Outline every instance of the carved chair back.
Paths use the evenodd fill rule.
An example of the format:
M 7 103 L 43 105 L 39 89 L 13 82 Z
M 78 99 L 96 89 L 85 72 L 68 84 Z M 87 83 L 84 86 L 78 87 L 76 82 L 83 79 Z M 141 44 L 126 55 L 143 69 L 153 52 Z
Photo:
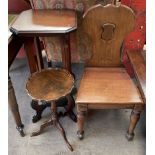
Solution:
M 91 53 L 90 58 L 86 61 L 86 66 L 100 67 L 109 66 L 121 66 L 121 48 L 123 41 L 125 37 L 129 32 L 133 30 L 135 21 L 135 17 L 133 11 L 128 7 L 120 4 L 119 6 L 118 6 L 111 4 L 104 6 L 100 4 L 94 6 L 87 10 L 83 16 L 83 20 L 82 25 L 83 29 L 84 39 L 89 45 L 92 50 Z

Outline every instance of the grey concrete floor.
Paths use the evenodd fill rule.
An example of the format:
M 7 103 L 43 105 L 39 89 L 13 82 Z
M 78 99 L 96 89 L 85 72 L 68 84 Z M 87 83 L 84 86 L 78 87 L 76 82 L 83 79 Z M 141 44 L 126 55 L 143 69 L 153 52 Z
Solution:
M 77 139 L 76 134 L 77 129 L 77 125 L 67 117 L 59 119 L 66 131 L 67 136 L 69 141 L 72 145 L 75 151 L 70 152 L 65 144 L 61 135 L 54 127 L 50 127 L 46 129 L 44 133 L 36 137 L 30 137 L 30 135 L 33 131 L 37 130 L 42 123 L 50 117 L 50 109 L 47 109 L 44 111 L 42 119 L 38 123 L 33 124 L 31 120 L 33 115 L 36 113 L 31 109 L 30 104 L 31 99 L 26 93 L 25 88 L 25 84 L 27 79 L 29 75 L 29 72 L 26 61 L 25 59 L 16 59 L 12 66 L 10 73 L 18 102 L 22 120 L 25 126 L 24 130 L 27 136 L 21 138 L 15 128 L 15 124 L 11 113 L 9 110 L 9 121 L 8 119 L 9 128 L 8 132 L 9 138 L 9 149 L 8 151 L 9 155 L 144 155 L 146 147 L 146 136 L 145 132 L 146 120 L 145 110 L 142 114 L 139 122 L 135 131 L 135 137 L 133 141 L 129 142 L 125 139 L 125 134 L 128 127 L 131 110 L 90 110 L 87 115 L 86 119 L 85 130 L 85 138 L 81 141 Z M 76 83 L 78 86 L 80 79 L 83 70 L 83 66 L 79 64 L 73 64 L 73 71 L 76 76 Z

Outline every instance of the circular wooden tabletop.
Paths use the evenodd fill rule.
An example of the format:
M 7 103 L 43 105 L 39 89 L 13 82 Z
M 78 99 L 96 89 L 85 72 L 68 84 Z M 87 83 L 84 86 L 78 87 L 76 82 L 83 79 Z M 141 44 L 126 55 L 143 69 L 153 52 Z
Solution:
M 32 99 L 40 101 L 53 101 L 65 96 L 70 93 L 74 85 L 74 79 L 72 75 L 66 70 L 64 69 L 53 68 L 51 69 L 42 70 L 41 72 L 37 72 L 33 74 L 32 75 L 28 80 L 26 84 L 26 88 L 28 95 L 32 97 Z

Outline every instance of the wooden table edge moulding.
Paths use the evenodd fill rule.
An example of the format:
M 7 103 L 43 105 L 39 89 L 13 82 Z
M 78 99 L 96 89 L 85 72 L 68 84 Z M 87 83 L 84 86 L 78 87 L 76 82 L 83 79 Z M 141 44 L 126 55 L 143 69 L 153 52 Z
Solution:
M 29 66 L 30 72 L 31 74 L 40 71 L 44 68 L 41 51 L 40 40 L 39 42 L 39 37 L 43 37 L 60 36 L 64 46 L 62 48 L 62 59 L 63 67 L 67 70 L 73 75 L 72 71 L 71 70 L 71 62 L 70 41 L 70 33 L 76 31 L 77 27 L 77 21 L 76 12 L 72 10 L 34 10 L 30 9 L 30 10 L 23 11 L 18 17 L 17 19 L 13 24 L 10 29 L 10 31 L 20 38 L 23 42 Z M 50 105 L 46 103 L 39 105 L 37 101 L 32 100 L 31 105 L 32 108 L 36 111 L 36 115 L 34 115 L 32 120 L 34 123 L 41 119 L 41 117 L 43 110 Z M 36 53 L 36 57 L 35 58 L 34 53 Z

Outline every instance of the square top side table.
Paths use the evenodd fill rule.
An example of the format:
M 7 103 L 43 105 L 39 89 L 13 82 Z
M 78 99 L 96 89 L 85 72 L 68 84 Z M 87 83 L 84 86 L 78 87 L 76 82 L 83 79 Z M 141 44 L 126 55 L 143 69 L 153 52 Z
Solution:
M 39 45 L 39 38 L 37 37 L 46 37 L 58 35 L 62 38 L 63 43 L 62 52 L 62 57 L 63 67 L 69 71 L 71 72 L 71 63 L 70 42 L 70 33 L 76 30 L 77 28 L 77 23 L 76 12 L 72 10 L 34 10 L 30 9 L 32 10 L 23 11 L 12 25 L 10 29 L 11 32 L 17 35 L 22 38 L 24 43 L 27 56 L 31 73 L 35 72 L 39 69 L 43 69 L 43 64 L 44 63 L 40 62 L 41 58 L 41 53 Z M 35 43 L 35 46 L 38 63 L 37 66 L 33 56 L 34 52 L 34 48 L 32 47 L 32 43 Z

